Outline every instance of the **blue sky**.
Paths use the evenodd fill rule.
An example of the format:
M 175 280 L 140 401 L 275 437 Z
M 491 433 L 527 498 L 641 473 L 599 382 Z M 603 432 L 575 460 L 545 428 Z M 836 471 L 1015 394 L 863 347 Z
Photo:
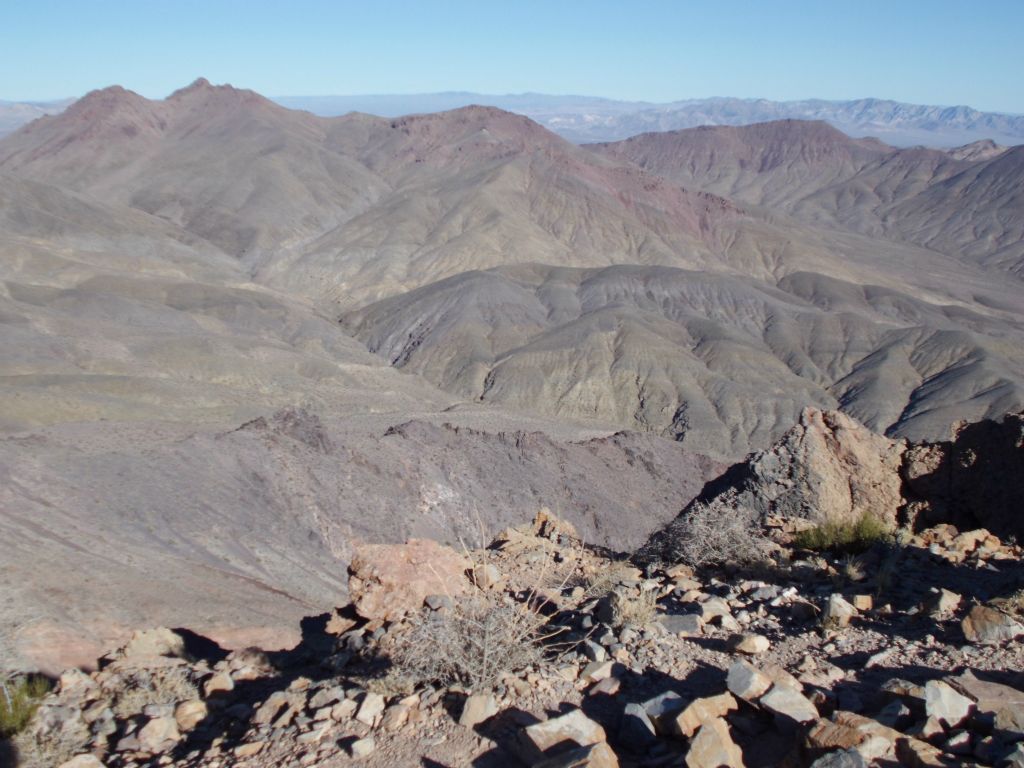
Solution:
M 711 96 L 764 97 L 774 99 L 879 97 L 926 104 L 966 104 L 983 109 L 1024 113 L 1023 0 L 992 0 L 984 4 L 947 1 L 803 0 L 634 2 L 533 0 L 421 2 L 346 1 L 176 0 L 0 0 L 0 99 L 19 100 L 73 96 L 116 82 L 150 97 L 161 97 L 200 76 L 273 95 L 404 93 L 462 90 L 492 93 L 524 92 L 569 93 L 658 101 Z

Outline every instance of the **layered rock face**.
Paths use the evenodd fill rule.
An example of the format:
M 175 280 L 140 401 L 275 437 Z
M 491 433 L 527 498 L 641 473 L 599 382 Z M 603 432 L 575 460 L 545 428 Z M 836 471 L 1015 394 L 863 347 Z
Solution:
M 1024 535 L 1024 520 L 1020 501 L 1024 496 L 1024 414 L 1009 414 L 1000 422 L 989 421 L 958 425 L 952 440 L 909 446 L 903 461 L 907 518 L 920 526 L 948 521 L 960 528 L 985 527 L 999 534 Z

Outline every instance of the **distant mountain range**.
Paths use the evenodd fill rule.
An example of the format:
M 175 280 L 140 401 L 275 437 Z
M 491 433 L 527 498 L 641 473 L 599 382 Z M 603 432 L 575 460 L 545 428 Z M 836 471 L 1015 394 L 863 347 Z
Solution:
M 583 96 L 560 96 L 530 93 L 505 95 L 449 92 L 434 94 L 305 97 L 281 97 L 274 100 L 292 109 L 304 109 L 326 117 L 356 111 L 386 116 L 446 110 L 473 104 L 492 106 L 525 115 L 571 141 L 581 143 L 619 140 L 645 132 L 675 130 L 706 125 L 742 125 L 785 119 L 822 120 L 853 137 L 875 136 L 894 146 L 920 145 L 949 148 L 987 138 L 1008 145 L 1024 143 L 1024 116 L 979 111 L 966 106 L 949 107 L 917 105 L 873 98 L 839 101 L 815 99 L 781 102 L 764 99 L 716 98 L 684 100 L 663 104 L 614 100 Z
M 296 96 L 283 96 L 272 99 L 280 105 L 330 117 L 356 111 L 386 117 L 443 111 L 474 105 L 490 106 L 527 116 L 550 130 L 575 143 L 618 141 L 644 132 L 676 130 L 706 125 L 744 125 L 785 119 L 822 120 L 853 137 L 876 137 L 894 146 L 924 146 L 950 148 L 987 139 L 1006 146 L 1024 143 L 1024 115 L 984 112 L 965 106 L 928 106 L 871 98 L 842 101 L 815 99 L 779 102 L 765 99 L 715 98 L 684 100 L 662 104 L 638 101 L 623 101 L 587 96 L 528 93 L 499 95 L 457 91 L 423 94 Z M 0 136 L 9 133 L 30 120 L 65 109 L 72 99 L 46 102 L 0 102 Z

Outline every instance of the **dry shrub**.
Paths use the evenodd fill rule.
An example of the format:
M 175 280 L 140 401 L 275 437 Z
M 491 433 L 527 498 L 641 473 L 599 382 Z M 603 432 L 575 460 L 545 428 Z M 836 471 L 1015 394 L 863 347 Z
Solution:
M 11 740 L 18 757 L 16 763 L 19 768 L 53 768 L 60 765 L 86 750 L 91 738 L 88 728 L 82 720 L 76 718 L 65 723 L 60 727 L 50 728 L 42 727 L 38 724 L 28 727 Z
M 533 598 L 519 603 L 499 596 L 476 593 L 460 599 L 449 610 L 423 613 L 414 618 L 409 627 L 396 638 L 392 654 L 395 676 L 417 682 L 435 682 L 445 685 L 460 683 L 478 691 L 493 687 L 504 673 L 516 673 L 543 662 L 557 630 L 550 628 L 542 607 Z
M 199 691 L 188 670 L 183 667 L 169 667 L 135 674 L 123 680 L 122 685 L 116 693 L 113 711 L 119 717 L 129 717 L 139 714 L 149 705 L 173 705 L 180 702 L 199 698 Z
M 672 559 L 696 568 L 711 565 L 744 565 L 762 562 L 767 559 L 770 551 L 770 543 L 753 514 L 741 509 L 725 509 L 696 502 L 686 515 L 673 524 L 671 531 L 672 539 L 670 546 Z

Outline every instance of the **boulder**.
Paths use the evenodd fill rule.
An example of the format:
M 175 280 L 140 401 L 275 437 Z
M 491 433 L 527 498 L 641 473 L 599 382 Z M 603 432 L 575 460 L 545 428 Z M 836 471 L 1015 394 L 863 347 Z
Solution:
M 685 759 L 687 768 L 744 768 L 742 752 L 733 740 L 725 720 L 719 717 L 710 720 L 703 724 L 691 742 Z
M 1024 626 L 1010 616 L 990 607 L 981 605 L 975 605 L 961 623 L 962 630 L 968 641 L 983 645 L 995 645 L 1010 641 L 1024 635 Z
M 934 718 L 940 722 L 948 729 L 953 729 L 958 727 L 966 721 L 975 708 L 975 702 L 958 692 L 946 682 L 937 680 L 927 682 L 925 689 L 925 706 L 928 717 Z
M 464 593 L 471 584 L 465 574 L 471 565 L 468 559 L 450 548 L 430 540 L 414 540 L 401 545 L 362 545 L 357 548 L 350 563 L 349 594 L 357 613 L 366 619 L 384 621 L 394 621 L 407 614 L 421 609 L 427 596 L 441 594 L 454 597 Z

